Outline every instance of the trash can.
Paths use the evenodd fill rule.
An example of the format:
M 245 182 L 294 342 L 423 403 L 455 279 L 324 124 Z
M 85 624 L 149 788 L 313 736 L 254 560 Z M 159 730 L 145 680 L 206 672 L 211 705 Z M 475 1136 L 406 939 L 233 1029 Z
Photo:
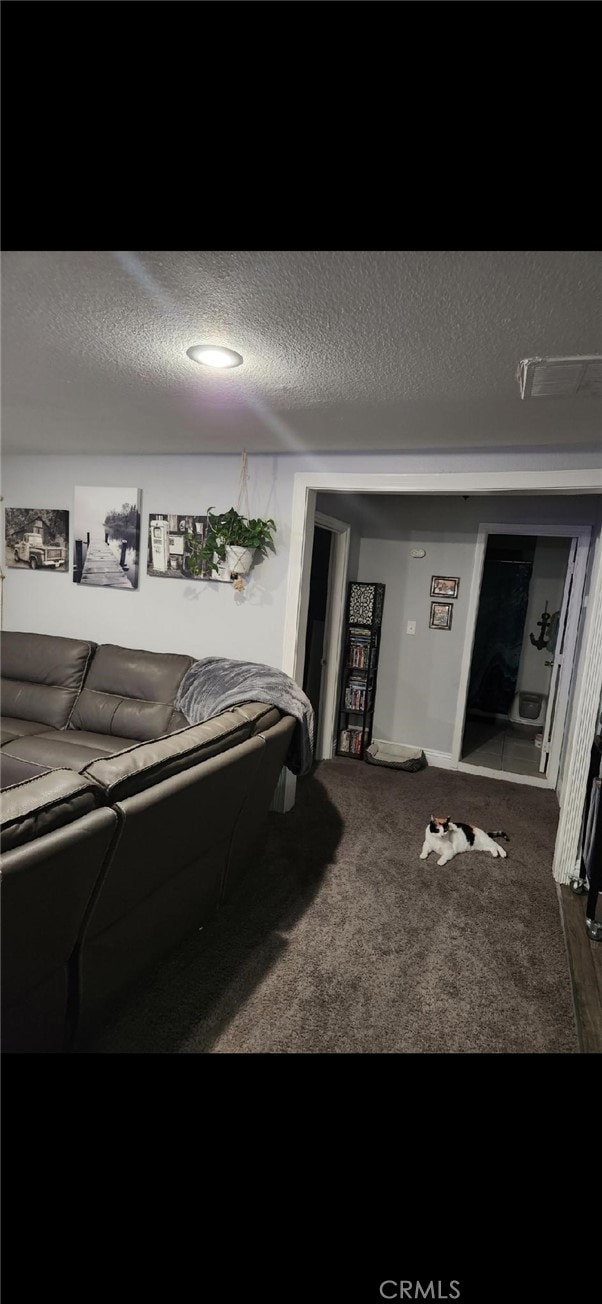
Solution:
M 542 704 L 542 694 L 522 692 L 519 695 L 519 714 L 522 719 L 537 720 L 540 715 Z

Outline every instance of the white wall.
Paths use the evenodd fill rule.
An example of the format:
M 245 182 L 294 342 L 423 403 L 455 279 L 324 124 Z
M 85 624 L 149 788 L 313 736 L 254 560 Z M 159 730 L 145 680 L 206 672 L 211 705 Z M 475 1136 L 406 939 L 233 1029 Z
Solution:
M 294 476 L 297 471 L 383 472 L 538 470 L 596 468 L 600 462 L 595 449 L 465 450 L 394 454 L 344 454 L 260 456 L 249 457 L 251 513 L 273 516 L 277 524 L 276 553 L 257 566 L 244 593 L 238 596 L 229 585 L 177 582 L 147 576 L 144 558 L 149 511 L 204 513 L 209 505 L 221 511 L 236 503 L 240 466 L 239 456 L 134 457 L 14 456 L 5 459 L 2 491 L 6 506 L 54 507 L 73 511 L 74 485 L 140 486 L 142 493 L 142 537 L 144 550 L 139 589 L 133 593 L 75 586 L 70 576 L 5 569 L 4 628 L 85 637 L 155 650 L 188 652 L 194 655 L 228 655 L 281 665 Z M 509 500 L 496 498 L 492 518 L 499 517 L 503 503 L 510 510 Z M 385 514 L 383 504 L 369 504 L 373 519 Z M 578 503 L 579 499 L 548 498 L 547 504 Z M 343 497 L 333 514 L 346 519 Z
M 545 648 L 538 649 L 531 643 L 530 634 L 537 638 L 541 635 L 541 628 L 538 624 L 547 602 L 547 610 L 550 615 L 560 610 L 563 595 L 570 544 L 570 540 L 545 537 L 537 539 L 533 560 L 523 641 L 517 681 L 517 691 L 547 694 L 552 671 L 545 663 L 552 658 Z
M 561 752 L 557 790 L 560 803 L 564 789 L 565 770 L 568 756 L 571 754 L 575 725 L 574 705 L 584 674 L 585 666 L 581 658 L 581 653 L 589 615 L 589 598 L 594 570 L 597 565 L 602 547 L 602 529 L 599 530 L 590 550 L 584 588 L 584 601 L 587 605 L 582 605 L 579 624 L 573 670 L 570 686 L 568 707 Z
M 239 595 L 229 584 L 158 579 L 147 574 L 146 557 L 149 511 L 203 513 L 210 505 L 222 510 L 236 503 L 240 468 L 239 458 L 169 457 L 80 458 L 62 457 L 7 459 L 3 487 L 6 507 L 42 503 L 73 510 L 74 485 L 132 485 L 142 489 L 141 565 L 138 590 L 132 592 L 74 585 L 71 575 L 6 569 L 4 628 L 82 637 L 152 650 L 182 652 L 197 656 L 226 655 L 279 663 L 288 558 L 291 481 L 276 474 L 272 458 L 256 459 L 252 473 L 251 508 L 254 515 L 271 516 L 278 522 L 276 555 L 257 564 L 245 592 Z M 71 517 L 71 552 L 73 541 L 73 521 Z
M 597 524 L 600 518 L 600 497 L 498 497 L 385 499 L 379 502 L 367 496 L 357 496 L 365 501 L 364 529 L 372 534 L 362 537 L 358 579 L 365 581 L 383 581 L 386 589 L 374 727 L 375 737 L 451 753 L 469 596 L 479 523 L 552 524 L 556 523 Z M 448 631 L 429 629 L 431 575 L 460 577 L 459 597 L 454 601 L 452 628 Z M 426 549 L 426 558 L 413 560 L 409 554 L 412 546 Z M 407 621 L 416 621 L 416 635 L 406 634 Z M 344 504 L 339 513 L 345 518 Z

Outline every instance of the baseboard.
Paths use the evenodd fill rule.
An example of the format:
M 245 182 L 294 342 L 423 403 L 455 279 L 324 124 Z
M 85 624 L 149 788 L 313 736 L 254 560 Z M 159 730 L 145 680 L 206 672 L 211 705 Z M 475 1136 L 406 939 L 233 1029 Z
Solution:
M 429 765 L 440 768 L 453 769 L 457 769 L 457 763 L 454 761 L 451 753 L 428 749 L 423 749 Z
M 551 783 L 543 776 L 534 776 L 508 771 L 504 771 L 471 764 L 467 762 L 460 761 L 455 768 L 462 772 L 519 784 L 551 790 Z
M 421 749 L 424 753 L 428 763 L 434 767 L 450 769 L 456 769 L 458 765 L 454 761 L 451 753 L 426 748 L 422 747 Z M 379 739 L 374 738 L 373 742 L 391 745 L 401 745 L 419 749 L 420 744 L 405 744 L 393 743 L 391 740 Z

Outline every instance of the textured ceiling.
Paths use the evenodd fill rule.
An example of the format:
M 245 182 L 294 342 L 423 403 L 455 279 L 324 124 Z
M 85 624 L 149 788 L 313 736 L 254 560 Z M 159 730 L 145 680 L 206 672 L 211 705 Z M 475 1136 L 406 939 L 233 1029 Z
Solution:
M 594 399 L 544 399 L 521 402 L 515 375 L 518 360 L 527 356 L 602 353 L 602 256 L 597 252 L 212 251 L 208 252 L 10 251 L 2 255 L 3 442 L 6 450 L 35 452 L 144 453 L 341 450 L 600 442 L 602 404 Z M 242 353 L 245 365 L 230 372 L 213 372 L 189 360 L 185 349 L 198 342 L 224 344 Z

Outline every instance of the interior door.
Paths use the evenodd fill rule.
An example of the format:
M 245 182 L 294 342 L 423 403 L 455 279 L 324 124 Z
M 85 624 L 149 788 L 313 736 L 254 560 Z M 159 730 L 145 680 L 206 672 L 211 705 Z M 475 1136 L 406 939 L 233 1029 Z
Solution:
M 578 621 L 575 605 L 579 606 L 581 595 L 575 592 L 575 569 L 579 539 L 574 537 L 571 543 L 559 620 L 556 646 L 551 659 L 552 668 L 541 752 L 540 769 L 555 787 L 557 780 L 561 747 L 568 704 L 568 692 L 577 633 Z
M 326 710 L 326 694 L 329 665 L 333 656 L 333 649 L 331 645 L 332 633 L 333 580 L 335 550 L 334 545 L 334 535 L 331 535 L 332 546 L 330 552 L 327 586 L 327 598 L 322 646 L 319 708 L 319 714 L 316 723 L 316 759 L 329 758 L 333 755 L 334 737 L 332 726 L 332 720 Z M 335 665 L 335 676 L 339 668 Z
M 325 644 L 325 634 L 327 627 L 331 567 L 332 563 L 332 532 L 315 523 L 309 596 L 303 688 L 313 707 L 315 718 L 315 739 L 318 743 L 325 672 L 328 650 Z M 316 759 L 321 758 L 316 747 Z

